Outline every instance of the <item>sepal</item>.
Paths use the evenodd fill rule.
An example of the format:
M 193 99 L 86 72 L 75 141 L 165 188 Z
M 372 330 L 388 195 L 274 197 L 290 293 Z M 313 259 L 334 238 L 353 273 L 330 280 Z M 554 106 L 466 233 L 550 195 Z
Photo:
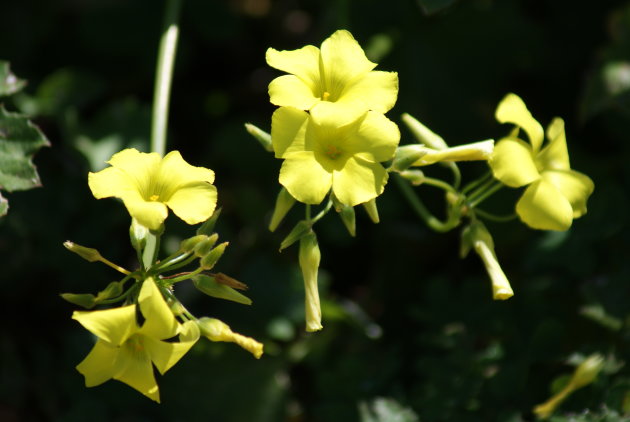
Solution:
M 433 149 L 440 150 L 448 148 L 447 144 L 442 137 L 433 132 L 419 121 L 407 113 L 404 113 L 401 118 L 413 134 L 419 143 L 424 144 Z
M 201 258 L 200 263 L 200 267 L 205 270 L 209 270 L 213 268 L 221 257 L 229 243 L 230 242 L 223 242 L 214 248 L 207 254 Z
M 197 257 L 202 258 L 209 254 L 218 240 L 218 234 L 214 233 L 214 234 L 202 240 L 196 244 L 193 250 L 194 253 Z
M 245 127 L 248 133 L 254 137 L 262 146 L 265 150 L 269 152 L 273 152 L 273 148 L 270 134 L 262 130 L 256 126 L 250 123 L 245 123 Z
M 374 224 L 378 224 L 380 221 L 378 210 L 376 203 L 376 199 L 374 198 L 369 201 L 362 204 L 366 212 L 371 220 Z
M 296 202 L 296 200 L 283 186 L 277 197 L 275 207 L 269 225 L 269 229 L 272 233 L 276 229 L 293 206 Z
M 90 262 L 96 262 L 102 260 L 102 256 L 99 251 L 93 248 L 90 248 L 79 245 L 71 241 L 65 241 L 63 244 L 68 250 L 75 253 L 84 259 Z
M 423 146 L 412 144 L 414 145 L 406 145 L 397 147 L 393 161 L 391 167 L 394 171 L 401 172 L 406 170 L 417 162 L 418 162 L 428 153 L 428 149 L 421 147 Z
M 196 231 L 197 235 L 205 235 L 209 236 L 213 234 L 216 223 L 221 213 L 221 208 L 217 208 L 214 212 L 211 217 L 206 220 Z
M 280 245 L 279 251 L 285 249 L 294 243 L 299 240 L 311 230 L 311 223 L 305 220 L 302 220 L 296 224 L 290 233 L 283 240 Z
M 332 196 L 333 204 L 335 209 L 340 217 L 344 225 L 351 236 L 354 237 L 356 236 L 356 218 L 355 214 L 354 207 L 341 203 L 333 194 Z
M 194 284 L 197 289 L 209 296 L 227 300 L 247 305 L 251 305 L 252 301 L 250 299 L 234 289 L 224 284 L 217 282 L 215 277 L 203 274 L 200 274 L 192 278 Z

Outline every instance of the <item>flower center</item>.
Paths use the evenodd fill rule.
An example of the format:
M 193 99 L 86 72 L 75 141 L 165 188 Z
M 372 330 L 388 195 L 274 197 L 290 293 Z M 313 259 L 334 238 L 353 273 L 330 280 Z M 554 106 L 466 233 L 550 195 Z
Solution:
M 334 160 L 338 158 L 342 153 L 336 146 L 332 145 L 328 145 L 325 150 L 324 152 L 330 159 Z
M 149 201 L 155 202 L 159 200 L 159 195 L 155 194 L 154 194 L 150 196 Z
M 142 353 L 144 350 L 144 345 L 140 336 L 136 335 L 132 335 L 127 341 L 128 346 L 130 347 L 133 352 L 138 353 Z
M 322 100 L 324 101 L 328 101 L 329 97 L 330 97 L 330 93 L 328 91 L 324 91 L 326 92 L 323 92 L 322 96 Z

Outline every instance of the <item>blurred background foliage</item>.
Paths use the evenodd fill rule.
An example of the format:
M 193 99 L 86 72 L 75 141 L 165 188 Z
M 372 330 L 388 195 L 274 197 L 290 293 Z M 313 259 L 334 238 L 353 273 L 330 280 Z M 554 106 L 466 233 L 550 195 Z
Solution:
M 157 405 L 115 380 L 88 390 L 74 367 L 92 347 L 91 335 L 69 318 L 74 307 L 58 297 L 63 292 L 97 292 L 118 276 L 109 268 L 89 264 L 62 248 L 66 239 L 98 249 L 111 260 L 132 268 L 135 257 L 127 239 L 129 216 L 116 200 L 95 201 L 87 187 L 87 172 L 101 169 L 112 153 L 129 146 L 147 150 L 155 62 L 164 2 L 141 0 L 42 1 L 3 2 L 0 56 L 28 86 L 3 104 L 9 110 L 29 114 L 52 143 L 35 157 L 44 188 L 8 194 L 12 209 L 0 222 L 0 243 L 3 323 L 0 332 L 0 421 L 9 421 L 144 421 L 299 422 L 534 421 L 531 409 L 557 391 L 580 358 L 596 351 L 607 356 L 607 367 L 595 383 L 578 391 L 564 403 L 552 421 L 630 421 L 630 374 L 628 368 L 630 333 L 629 155 L 630 105 L 630 2 L 545 0 L 361 0 L 186 0 L 182 11 L 180 40 L 174 78 L 168 148 L 180 150 L 190 163 L 215 169 L 222 213 L 217 230 L 230 245 L 217 269 L 248 284 L 252 307 L 205 298 L 190 286 L 179 286 L 178 295 L 197 314 L 221 318 L 236 330 L 265 342 L 265 354 L 259 362 L 234 345 L 202 341 L 160 381 L 163 405 Z M 264 64 L 266 48 L 291 49 L 320 42 L 340 27 L 350 30 L 381 69 L 399 72 L 401 94 L 389 117 L 400 124 L 399 114 L 409 112 L 453 144 L 503 136 L 505 130 L 494 121 L 494 109 L 506 92 L 517 92 L 544 126 L 556 115 L 565 118 L 572 167 L 591 176 L 597 185 L 586 214 L 567 233 L 535 232 L 518 223 L 490 224 L 499 257 L 517 295 L 507 302 L 493 302 L 486 273 L 477 257 L 458 259 L 459 233 L 432 234 L 414 215 L 392 182 L 378 201 L 382 223 L 374 225 L 359 211 L 357 238 L 349 238 L 340 220 L 331 214 L 317 226 L 323 258 L 321 276 L 325 329 L 312 335 L 303 330 L 303 293 L 295 246 L 278 254 L 278 244 L 301 215 L 295 210 L 274 234 L 265 229 L 279 188 L 276 177 L 280 164 L 247 134 L 242 125 L 248 121 L 268 130 L 273 106 L 268 102 L 267 83 L 278 74 Z M 194 231 L 170 217 L 165 251 Z M 495 212 L 509 212 L 519 192 L 505 188 L 490 203 Z M 420 188 L 430 207 L 438 211 L 444 199 L 429 188 Z M 482 165 L 464 165 L 465 178 L 485 172 Z M 403 144 L 412 142 L 410 133 L 401 127 Z

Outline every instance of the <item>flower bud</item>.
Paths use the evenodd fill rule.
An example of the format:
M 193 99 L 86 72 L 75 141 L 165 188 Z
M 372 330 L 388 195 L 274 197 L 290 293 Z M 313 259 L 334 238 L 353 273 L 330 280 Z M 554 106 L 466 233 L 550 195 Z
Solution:
M 205 235 L 209 236 L 213 234 L 215 225 L 221 213 L 221 208 L 217 208 L 209 218 L 197 229 L 196 233 L 199 235 Z
M 136 251 L 141 251 L 145 248 L 148 236 L 150 232 L 148 228 L 142 225 L 134 218 L 132 218 L 132 224 L 131 222 L 129 233 L 132 246 Z
M 251 305 L 252 301 L 241 293 L 230 287 L 216 281 L 215 277 L 202 274 L 200 274 L 192 278 L 192 280 L 196 288 L 202 292 L 212 297 L 228 300 L 247 305 Z
M 245 127 L 248 133 L 254 137 L 262 145 L 265 150 L 269 152 L 273 152 L 273 148 L 270 134 L 262 130 L 254 125 L 250 123 L 245 123 Z
M 214 234 L 202 240 L 193 247 L 194 254 L 198 257 L 203 257 L 207 255 L 212 249 L 216 243 L 218 239 L 218 234 L 214 233 Z
M 427 154 L 428 149 L 420 145 L 413 144 L 411 145 L 407 145 L 401 146 L 396 149 L 395 155 L 392 163 L 392 167 L 395 171 L 400 172 L 405 170 L 411 166 L 415 163 L 422 159 L 423 156 Z
M 228 246 L 229 242 L 225 242 L 218 245 L 214 248 L 211 251 L 201 258 L 200 263 L 200 267 L 205 270 L 209 270 L 213 268 L 224 253 L 226 247 Z
M 275 206 L 269 226 L 269 229 L 272 233 L 276 229 L 288 212 L 293 206 L 297 202 L 283 186 L 277 197 Z
M 433 132 L 409 114 L 405 113 L 401 117 L 402 121 L 406 124 L 416 138 L 418 142 L 422 143 L 435 150 L 439 150 L 449 148 L 443 138 Z
M 417 146 L 426 152 L 416 161 L 411 165 L 416 166 L 422 166 L 444 161 L 450 162 L 461 161 L 469 161 L 488 160 L 494 149 L 494 140 L 487 140 L 458 146 L 439 150 L 434 150 L 429 148 Z
M 101 261 L 102 257 L 98 250 L 92 248 L 88 248 L 77 244 L 71 241 L 67 241 L 62 244 L 67 248 L 67 249 L 75 253 L 87 261 L 92 262 Z
M 321 254 L 318 245 L 315 233 L 312 230 L 300 239 L 299 258 L 299 263 L 302 272 L 305 288 L 305 303 L 306 325 L 306 331 L 312 332 L 320 330 L 323 328 L 321 324 L 321 311 L 318 288 L 318 270 L 321 258 Z
M 197 322 L 202 335 L 215 342 L 233 342 L 240 346 L 254 355 L 255 358 L 260 358 L 263 352 L 263 345 L 255 340 L 232 331 L 228 325 L 218 319 L 206 317 L 202 317 Z
M 197 235 L 190 238 L 184 239 L 180 244 L 179 250 L 184 253 L 187 253 L 192 252 L 199 243 L 208 239 L 208 236 L 204 235 Z
M 490 234 L 481 221 L 475 221 L 468 226 L 462 233 L 460 254 L 462 258 L 466 256 L 472 247 L 482 260 L 486 268 L 486 270 L 492 281 L 493 299 L 498 300 L 504 300 L 512 297 L 514 293 L 508 280 L 499 264 L 495 253 L 493 240 Z
M 425 180 L 425 178 L 424 174 L 421 170 L 415 169 L 408 169 L 399 173 L 402 177 L 409 181 L 412 185 L 417 186 L 421 185 Z

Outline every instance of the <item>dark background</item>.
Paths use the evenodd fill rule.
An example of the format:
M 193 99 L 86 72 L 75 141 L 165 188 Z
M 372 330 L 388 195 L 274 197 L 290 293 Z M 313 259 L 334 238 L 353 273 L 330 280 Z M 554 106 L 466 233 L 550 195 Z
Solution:
M 168 148 L 180 150 L 189 163 L 214 169 L 222 213 L 217 229 L 230 246 L 216 269 L 249 284 L 250 307 L 206 297 L 187 285 L 176 292 L 196 315 L 218 317 L 236 329 L 265 343 L 265 354 L 259 362 L 235 345 L 202 341 L 159 381 L 163 404 L 157 405 L 117 380 L 87 390 L 75 367 L 92 347 L 91 335 L 69 318 L 76 307 L 58 297 L 63 292 L 96 293 L 118 277 L 112 269 L 83 261 L 61 246 L 65 239 L 99 249 L 105 257 L 132 268 L 135 255 L 128 241 L 129 216 L 116 200 L 94 200 L 87 186 L 87 172 L 99 170 L 113 153 L 130 145 L 147 150 L 155 63 L 164 1 L 134 0 L 47 1 L 25 0 L 1 5 L 0 58 L 11 62 L 14 73 L 30 82 L 23 92 L 5 101 L 6 108 L 30 114 L 53 144 L 35 156 L 43 188 L 8 194 L 11 210 L 0 222 L 0 317 L 0 421 L 113 421 L 330 422 L 343 421 L 384 422 L 431 421 L 530 421 L 532 407 L 548 398 L 555 379 L 572 371 L 568 358 L 598 352 L 607 356 L 607 368 L 594 384 L 579 391 L 563 404 L 561 412 L 621 413 L 630 387 L 628 368 L 630 273 L 628 211 L 630 102 L 630 3 L 619 1 L 547 1 L 281 0 L 184 1 L 172 96 Z M 587 214 L 564 233 L 532 231 L 520 223 L 490 224 L 499 257 L 517 295 L 506 302 L 492 302 L 490 285 L 481 262 L 474 256 L 459 260 L 459 233 L 434 234 L 415 216 L 392 182 L 378 201 L 381 223 L 374 226 L 358 207 L 358 237 L 351 239 L 333 212 L 316 226 L 323 258 L 320 274 L 325 330 L 314 335 L 303 332 L 303 291 L 295 246 L 278 254 L 278 244 L 301 215 L 297 207 L 274 234 L 266 229 L 279 186 L 276 179 L 280 163 L 243 130 L 247 121 L 269 130 L 273 106 L 268 102 L 267 85 L 279 73 L 265 66 L 266 48 L 291 49 L 321 42 L 338 28 L 349 29 L 382 70 L 399 72 L 400 98 L 388 116 L 399 124 L 402 112 L 413 114 L 453 145 L 505 135 L 506 129 L 494 121 L 494 109 L 505 93 L 516 92 L 545 127 L 555 115 L 564 117 L 573 168 L 590 175 L 596 186 Z M 166 252 L 194 230 L 173 217 L 167 220 Z M 520 192 L 506 188 L 489 201 L 488 209 L 508 213 Z M 444 199 L 430 187 L 419 189 L 438 216 Z M 485 171 L 484 164 L 462 165 L 466 181 Z M 402 143 L 413 142 L 410 133 L 401 125 Z M 436 168 L 431 175 L 448 177 Z

